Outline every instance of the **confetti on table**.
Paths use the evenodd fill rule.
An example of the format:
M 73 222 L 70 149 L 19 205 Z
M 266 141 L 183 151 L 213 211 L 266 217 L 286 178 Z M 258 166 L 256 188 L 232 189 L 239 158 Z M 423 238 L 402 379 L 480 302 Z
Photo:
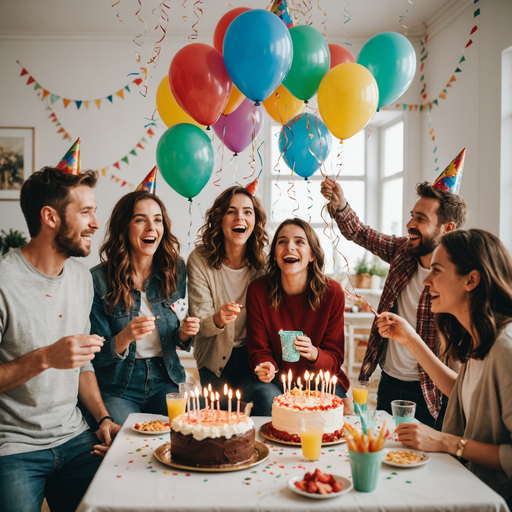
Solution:
M 392 471 L 391 475 L 396 475 L 399 473 L 393 472 Z
M 208 479 L 204 479 L 203 482 L 208 482 Z
M 405 483 L 409 484 L 413 482 L 410 481 L 406 481 Z
M 123 476 L 121 475 L 117 475 L 117 478 L 121 478 Z

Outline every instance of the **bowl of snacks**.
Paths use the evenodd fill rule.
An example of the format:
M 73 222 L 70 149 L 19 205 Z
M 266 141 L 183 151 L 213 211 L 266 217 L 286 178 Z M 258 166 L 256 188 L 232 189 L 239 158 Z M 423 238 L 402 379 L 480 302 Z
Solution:
M 308 472 L 303 476 L 298 476 L 291 478 L 288 482 L 288 486 L 293 492 L 309 498 L 318 499 L 325 499 L 337 497 L 350 491 L 353 487 L 352 482 L 346 478 L 337 475 L 333 475 L 322 472 L 317 468 L 313 473 Z

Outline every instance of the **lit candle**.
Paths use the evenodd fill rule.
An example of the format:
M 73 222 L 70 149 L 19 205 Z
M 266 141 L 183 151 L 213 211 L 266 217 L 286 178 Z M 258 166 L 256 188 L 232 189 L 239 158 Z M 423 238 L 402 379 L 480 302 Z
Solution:
M 203 394 L 205 401 L 205 410 L 209 409 L 208 408 L 208 391 L 206 387 L 203 390 Z
M 212 391 L 210 395 L 211 401 L 211 421 L 215 420 L 214 419 L 215 407 L 215 395 Z
M 333 376 L 331 381 L 332 383 L 332 393 L 334 396 L 335 392 L 337 380 L 337 377 L 335 376 Z
M 310 376 L 309 371 L 306 370 L 305 375 L 304 373 L 305 390 L 307 393 L 308 388 L 309 374 Z
M 292 374 L 291 369 L 290 369 L 288 373 L 288 392 L 291 392 L 291 390 Z
M 231 389 L 229 389 L 228 392 L 228 420 L 230 419 L 232 410 L 232 398 L 233 394 Z
M 329 394 L 329 390 L 330 376 L 330 372 L 328 371 L 326 372 L 325 373 L 325 391 L 328 395 Z
M 217 403 L 217 410 L 216 417 L 217 421 L 219 419 L 220 405 L 220 397 L 218 392 L 216 392 L 215 395 Z
M 236 391 L 237 403 L 237 418 L 239 421 L 240 415 L 240 403 L 241 395 L 239 390 Z
M 300 377 L 298 377 L 297 382 L 297 384 L 299 388 L 299 394 L 302 394 L 302 386 Z
M 208 384 L 208 391 L 211 392 L 212 392 L 212 388 L 211 384 Z
M 286 378 L 285 374 L 282 374 L 283 388 L 283 393 L 286 394 Z
M 318 375 L 315 380 L 315 398 L 318 399 L 318 386 L 320 378 L 320 375 Z
M 312 386 L 312 382 L 315 374 L 313 373 L 310 375 L 308 387 L 309 388 L 308 395 L 308 401 L 310 398 L 311 390 Z
M 197 406 L 197 421 L 200 422 L 200 391 L 196 385 L 195 389 L 194 389 L 196 398 Z
M 188 396 L 188 392 L 185 392 L 185 400 L 187 401 L 188 415 L 188 421 L 190 424 L 190 400 Z
M 224 386 L 224 395 L 227 396 L 228 394 L 228 387 L 226 383 Z

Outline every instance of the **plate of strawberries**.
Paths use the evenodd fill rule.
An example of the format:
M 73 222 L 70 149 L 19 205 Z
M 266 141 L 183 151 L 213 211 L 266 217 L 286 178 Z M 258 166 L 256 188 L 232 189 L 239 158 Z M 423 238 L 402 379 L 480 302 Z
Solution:
M 353 487 L 352 482 L 346 478 L 340 476 L 328 474 L 321 471 L 317 468 L 313 473 L 308 472 L 303 476 L 298 476 L 291 478 L 288 482 L 288 487 L 295 493 L 314 499 L 325 499 L 337 497 L 350 491 Z

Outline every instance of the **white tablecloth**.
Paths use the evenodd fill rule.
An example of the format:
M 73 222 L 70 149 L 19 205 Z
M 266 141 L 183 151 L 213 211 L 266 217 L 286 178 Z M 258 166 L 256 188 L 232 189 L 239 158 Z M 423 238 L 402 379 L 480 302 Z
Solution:
M 79 507 L 77 512 L 132 512 L 165 510 L 203 512 L 234 511 L 238 512 L 275 511 L 341 511 L 345 512 L 366 511 L 447 511 L 504 512 L 508 510 L 503 499 L 453 458 L 446 454 L 430 453 L 430 462 L 418 468 L 404 469 L 382 465 L 377 491 L 370 493 L 361 493 L 353 490 L 336 498 L 325 500 L 314 500 L 296 494 L 286 487 L 290 477 L 301 475 L 315 467 L 323 471 L 349 478 L 351 474 L 346 444 L 333 445 L 323 448 L 321 458 L 317 463 L 303 463 L 301 449 L 293 446 L 271 443 L 257 434 L 256 439 L 266 443 L 270 450 L 270 458 L 256 466 L 242 471 L 218 473 L 189 472 L 172 468 L 159 462 L 153 455 L 155 449 L 169 440 L 169 434 L 154 436 L 141 435 L 131 430 L 129 426 L 137 422 L 168 418 L 147 414 L 132 414 L 128 418 L 107 454 Z M 271 418 L 253 417 L 257 429 Z M 394 420 L 386 413 L 379 413 L 392 429 Z M 398 443 L 387 441 L 386 447 L 401 447 Z M 346 417 L 352 423 L 355 417 Z

